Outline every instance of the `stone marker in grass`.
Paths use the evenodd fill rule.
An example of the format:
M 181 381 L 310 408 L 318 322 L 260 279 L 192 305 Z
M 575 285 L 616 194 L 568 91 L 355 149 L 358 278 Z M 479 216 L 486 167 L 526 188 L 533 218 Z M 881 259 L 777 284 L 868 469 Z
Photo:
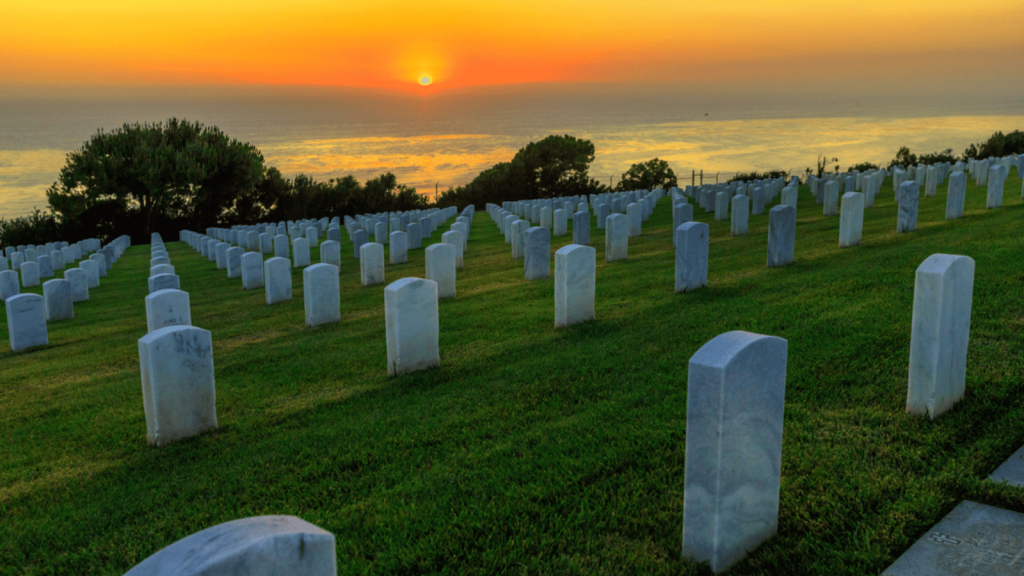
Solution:
M 902 233 L 916 230 L 918 217 L 919 195 L 919 187 L 916 181 L 910 180 L 903 182 L 900 186 L 898 196 L 898 207 L 897 232 Z
M 641 206 L 636 203 L 631 203 L 626 206 L 626 215 L 628 226 L 628 237 L 637 237 L 641 235 L 642 231 L 642 217 Z
M 32 261 L 26 261 L 20 265 L 21 281 L 22 287 L 34 287 L 40 285 L 40 281 L 39 264 Z
M 52 261 L 50 255 L 41 255 L 37 257 L 38 273 L 40 279 L 54 278 L 54 271 Z
M 89 297 L 88 274 L 83 268 L 72 268 L 65 271 L 64 278 L 71 284 L 72 302 L 78 302 L 87 301 Z
M 260 516 L 240 519 L 213 526 L 178 541 L 152 555 L 127 572 L 125 576 L 241 576 L 270 575 L 335 576 L 337 572 L 336 563 L 336 547 L 334 535 L 294 516 Z
M 13 270 L 0 271 L 0 300 L 5 300 L 13 296 L 20 294 L 20 288 L 19 284 L 18 273 Z
M 674 247 L 676 239 L 674 231 L 682 224 L 693 220 L 693 205 L 681 201 L 673 206 L 673 231 L 672 238 Z
M 887 569 L 882 574 L 886 576 L 1005 576 L 1021 574 L 1021 563 L 1024 559 L 1024 514 L 964 500 L 959 504 L 935 526 L 930 529 Z
M 385 289 L 385 305 L 388 375 L 400 375 L 439 365 L 439 342 L 438 287 L 434 281 L 417 278 L 404 278 L 388 285 Z
M 358 230 L 352 235 L 353 249 L 353 257 L 357 259 L 359 258 L 359 250 L 361 246 L 369 242 L 369 235 L 367 231 L 363 230 Z
M 152 293 L 164 289 L 180 289 L 180 280 L 178 276 L 174 274 L 159 274 L 159 275 L 148 277 L 148 293 Z
M 46 281 L 43 285 L 44 308 L 46 321 L 49 322 L 74 318 L 73 304 L 71 288 L 70 282 L 64 279 L 55 279 Z
M 767 193 L 763 187 L 755 187 L 751 197 L 752 202 L 751 213 L 753 215 L 759 215 L 764 213 L 767 202 Z
M 1020 487 L 1024 487 L 1024 445 L 1014 453 L 988 477 L 988 481 L 999 482 L 1005 482 L 1012 486 Z
M 273 244 L 274 248 L 273 252 L 274 256 L 288 259 L 290 258 L 289 241 L 288 236 L 282 234 L 274 235 Z
M 539 219 L 540 227 L 548 228 L 550 230 L 552 227 L 552 209 L 548 206 L 542 206 L 540 210 Z
M 232 246 L 225 242 L 219 242 L 216 246 L 216 269 L 221 270 L 227 268 L 227 250 Z
M 726 191 L 721 191 L 716 194 L 715 199 L 715 221 L 723 221 L 729 219 L 729 205 L 732 198 L 730 193 Z
M 292 286 L 291 263 L 287 258 L 277 257 L 268 259 L 264 263 L 264 282 L 266 301 L 268 305 L 292 299 Z
M 463 254 L 468 253 L 469 224 L 462 222 L 456 222 L 451 225 L 451 230 L 458 232 L 462 235 L 462 250 Z M 514 217 L 513 223 L 518 218 Z
M 782 191 L 781 203 L 787 205 L 797 208 L 798 200 L 798 186 L 786 186 Z
M 241 276 L 243 285 L 243 289 L 248 290 L 260 288 L 264 286 L 264 263 L 262 254 L 257 252 L 248 252 L 241 256 Z
M 392 265 L 404 263 L 408 262 L 408 233 L 400 231 L 390 232 L 389 254 L 390 256 L 390 262 Z
M 550 277 L 550 230 L 542 226 L 529 228 L 523 233 L 524 241 L 524 280 L 532 280 Z
M 175 289 L 164 289 L 149 294 L 145 299 L 145 307 L 147 319 L 147 333 L 169 326 L 191 325 L 189 293 Z
M 65 270 L 65 264 L 63 256 L 60 251 L 55 250 L 50 253 L 50 257 L 54 270 Z
M 341 248 L 340 243 L 332 240 L 327 240 L 320 245 L 320 257 L 321 263 L 330 264 L 340 268 L 341 262 L 340 250 Z
M 425 259 L 426 279 L 435 282 L 437 286 L 437 298 L 456 298 L 456 257 L 457 247 L 450 244 L 444 243 L 429 246 L 425 252 Z
M 305 229 L 305 237 L 309 244 L 310 249 L 311 248 L 319 246 L 319 231 L 317 227 L 313 226 L 310 226 Z
M 259 251 L 261 255 L 268 255 L 274 253 L 273 244 L 273 236 L 269 233 L 264 232 L 258 235 Z
M 455 248 L 456 268 L 462 268 L 464 263 L 463 258 L 463 251 L 462 246 L 463 238 L 460 232 L 454 231 L 449 231 L 442 234 L 442 243 L 449 244 Z
M 611 262 L 628 258 L 628 224 L 627 217 L 622 214 L 610 214 L 606 220 L 606 262 Z
M 9 340 L 12 351 L 17 352 L 29 348 L 48 344 L 44 297 L 37 294 L 17 294 L 4 299 L 7 318 Z
M 217 427 L 215 388 L 211 332 L 192 326 L 177 325 L 160 328 L 149 333 L 138 341 L 148 442 L 153 445 L 161 446 Z
M 864 210 L 864 194 L 859 192 L 847 192 L 842 196 L 840 220 L 839 241 L 839 247 L 848 247 L 855 246 L 861 243 L 862 237 Z
M 590 236 L 590 224 L 591 218 L 589 212 L 585 210 L 581 210 L 573 213 L 573 244 L 582 245 L 589 245 L 591 241 Z
M 611 207 L 606 203 L 601 203 L 596 206 L 597 226 L 598 229 L 605 229 L 607 219 L 611 213 Z
M 11 256 L 10 269 L 14 271 L 20 270 L 20 266 L 25 261 L 23 252 L 12 252 Z
M 1003 193 L 1005 185 L 1006 176 L 1008 172 L 1004 166 L 1000 165 L 993 165 L 988 170 L 986 209 L 992 209 L 1002 207 Z
M 240 278 L 242 271 L 242 256 L 246 251 L 240 247 L 233 247 L 228 249 L 226 253 L 227 273 L 227 278 Z
M 699 349 L 690 360 L 687 384 L 687 399 L 683 509 L 683 556 L 698 562 L 709 562 L 714 573 L 725 571 L 777 531 L 788 341 L 780 338 L 733 330 L 715 337 Z
M 824 185 L 823 216 L 829 216 L 838 214 L 838 210 L 839 186 L 838 182 L 830 181 Z
M 746 235 L 748 231 L 749 211 L 749 199 L 746 195 L 740 194 L 732 198 L 731 233 L 732 236 Z
M 388 245 L 388 225 L 383 222 L 378 222 L 374 224 L 374 241 L 382 245 Z M 340 240 L 340 234 L 339 237 Z
M 768 246 L 767 253 L 767 267 L 776 267 L 785 265 L 793 262 L 795 249 L 796 215 L 796 209 L 787 205 L 780 205 L 772 208 L 769 212 Z
M 947 410 L 964 396 L 966 366 L 975 264 L 968 256 L 936 254 L 927 258 L 916 270 L 911 340 L 907 405 L 907 412 L 934 418 Z
M 310 249 L 308 239 L 304 237 L 298 237 L 292 241 L 293 263 L 293 267 L 298 268 L 308 267 L 311 263 L 310 256 Z
M 525 220 L 516 220 L 511 226 L 511 234 L 512 256 L 517 259 L 525 257 L 525 240 L 523 234 L 530 226 L 529 222 Z
M 555 252 L 555 327 L 564 327 L 594 319 L 595 315 L 596 257 L 596 249 L 586 245 L 570 244 Z
M 151 267 L 159 265 L 169 265 L 171 262 L 168 256 L 162 256 L 160 257 L 151 258 L 150 263 Z
M 411 250 L 420 249 L 422 245 L 422 230 L 419 224 L 410 222 L 407 226 L 406 229 L 407 250 Z
M 367 286 L 384 283 L 385 279 L 385 272 L 384 249 L 384 245 L 373 241 L 373 243 L 367 243 L 360 247 L 360 276 L 362 285 Z
M 967 175 L 962 172 L 955 172 L 949 175 L 946 209 L 945 219 L 954 219 L 963 217 L 964 213 L 965 197 L 966 191 Z
M 709 239 L 709 226 L 701 222 L 688 222 L 679 226 L 675 231 L 675 292 L 691 291 L 707 285 Z
M 169 264 L 159 264 L 161 265 L 150 266 L 150 276 L 154 276 L 160 274 L 174 274 L 175 270 L 174 266 Z
M 311 327 L 340 321 L 340 285 L 338 268 L 329 264 L 317 264 L 304 268 L 303 273 L 303 291 L 306 327 Z
M 86 271 L 88 284 L 89 288 L 96 288 L 100 286 L 100 279 L 99 266 L 96 261 L 89 259 L 80 262 L 78 267 Z

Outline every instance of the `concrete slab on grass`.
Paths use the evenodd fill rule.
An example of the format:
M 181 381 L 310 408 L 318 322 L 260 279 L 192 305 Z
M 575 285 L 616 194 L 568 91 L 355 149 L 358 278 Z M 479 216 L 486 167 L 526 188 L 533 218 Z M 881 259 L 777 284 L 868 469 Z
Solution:
M 1007 481 L 1011 486 L 1024 487 L 1024 446 L 1021 446 L 1008 460 L 998 467 L 987 480 L 998 482 Z

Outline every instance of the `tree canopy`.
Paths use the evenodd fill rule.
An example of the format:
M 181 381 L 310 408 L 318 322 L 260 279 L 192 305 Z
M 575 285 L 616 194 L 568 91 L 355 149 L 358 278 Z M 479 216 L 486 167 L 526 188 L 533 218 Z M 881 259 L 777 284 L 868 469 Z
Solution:
M 633 164 L 623 176 L 616 189 L 620 191 L 643 190 L 652 190 L 656 188 L 669 189 L 677 186 L 677 178 L 674 172 L 670 167 L 668 162 L 657 158 L 644 162 Z
M 224 220 L 243 219 L 262 210 L 272 199 L 260 197 L 258 185 L 264 180 L 263 155 L 252 145 L 229 138 L 217 128 L 173 118 L 164 123 L 128 124 L 109 132 L 99 131 L 77 151 L 70 153 L 57 181 L 46 191 L 50 206 L 65 226 L 72 228 L 99 228 L 91 231 L 105 236 L 109 229 L 127 227 L 147 236 L 158 222 L 171 220 L 183 227 L 201 228 Z

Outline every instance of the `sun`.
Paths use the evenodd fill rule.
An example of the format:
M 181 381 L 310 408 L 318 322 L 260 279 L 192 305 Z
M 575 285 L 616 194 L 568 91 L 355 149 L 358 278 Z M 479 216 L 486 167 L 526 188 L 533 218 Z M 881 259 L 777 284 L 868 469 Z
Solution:
M 419 84 L 425 86 L 429 85 L 433 82 L 431 76 L 427 75 L 423 75 L 423 76 L 419 78 Z

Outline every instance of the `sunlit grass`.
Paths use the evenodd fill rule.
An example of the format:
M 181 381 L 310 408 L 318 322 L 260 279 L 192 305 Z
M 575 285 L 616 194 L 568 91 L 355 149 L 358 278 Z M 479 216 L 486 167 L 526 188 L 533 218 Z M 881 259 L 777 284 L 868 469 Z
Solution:
M 784 337 L 789 345 L 779 533 L 734 569 L 735 574 L 859 574 L 879 572 L 960 501 L 967 498 L 1024 513 L 1024 491 L 984 483 L 983 479 L 1024 442 L 1024 300 L 1024 210 L 1018 178 L 1009 179 L 1001 210 L 984 210 L 984 191 L 969 184 L 966 216 L 945 222 L 945 185 L 937 198 L 922 198 L 918 232 L 895 234 L 896 210 L 889 184 L 866 214 L 863 246 L 838 248 L 838 217 L 825 217 L 805 188 L 800 199 L 795 263 L 781 269 L 765 269 L 767 216 L 751 216 L 749 235 L 730 238 L 728 225 L 697 209 L 696 217 L 711 226 L 709 287 L 692 293 L 674 294 L 670 202 L 665 198 L 629 248 L 629 260 L 604 263 L 604 233 L 592 226 L 592 244 L 597 250 L 596 321 L 554 331 L 553 279 L 529 282 L 485 211 L 476 214 L 456 299 L 440 301 L 441 367 L 394 379 L 387 376 L 382 286 L 362 287 L 348 240 L 342 246 L 342 322 L 310 329 L 304 327 L 301 270 L 293 270 L 294 300 L 272 306 L 181 243 L 165 238 L 183 288 L 190 293 L 193 323 L 213 332 L 219 430 L 158 449 L 146 445 L 136 340 L 144 335 L 148 246 L 133 246 L 70 320 L 49 325 L 50 346 L 13 355 L 4 334 L 0 356 L 0 574 L 120 574 L 160 548 L 201 529 L 242 516 L 295 514 L 336 534 L 340 574 L 500 573 L 708 574 L 708 570 L 681 560 L 687 361 L 702 344 L 724 331 L 740 329 Z M 967 254 L 977 261 L 966 396 L 954 409 L 933 422 L 904 414 L 914 269 L 934 252 Z M 424 273 L 424 250 L 417 250 L 406 264 L 386 267 L 387 282 Z M 571 242 L 571 235 L 553 238 L 552 251 Z

